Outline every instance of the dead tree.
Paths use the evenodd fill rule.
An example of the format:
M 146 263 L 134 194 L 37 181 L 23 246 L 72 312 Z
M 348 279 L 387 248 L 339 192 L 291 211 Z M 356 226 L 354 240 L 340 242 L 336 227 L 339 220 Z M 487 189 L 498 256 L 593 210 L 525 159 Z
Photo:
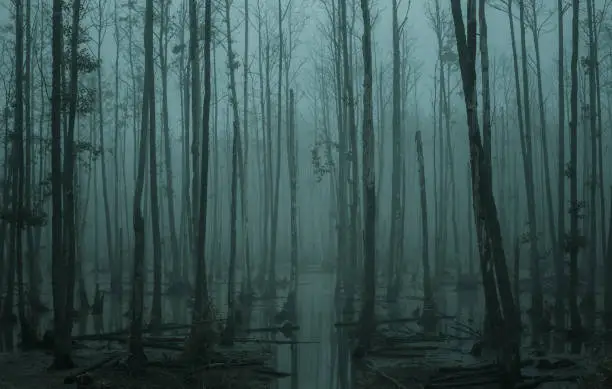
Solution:
M 509 385 L 516 379 L 520 369 L 519 340 L 520 326 L 514 299 L 513 300 L 505 255 L 492 185 L 491 165 L 487 161 L 480 134 L 476 106 L 476 37 L 477 25 L 475 0 L 469 0 L 467 6 L 467 34 L 464 24 L 461 0 L 452 0 L 451 5 L 466 108 L 470 154 L 472 193 L 480 255 L 480 260 L 489 326 L 495 330 L 498 339 L 501 330 L 505 333 L 504 341 L 497 344 L 502 364 L 507 375 L 506 379 Z M 496 298 L 499 293 L 500 301 Z
M 421 132 L 420 130 L 415 133 L 415 139 L 417 151 L 417 156 L 419 173 L 420 199 L 422 235 L 422 255 L 423 277 L 424 305 L 425 306 L 433 307 L 433 294 L 431 280 L 429 258 L 429 244 L 428 223 L 427 202 L 426 189 L 425 172 Z M 431 309 L 427 312 L 435 315 L 435 311 Z M 425 314 L 425 308 L 422 313 Z

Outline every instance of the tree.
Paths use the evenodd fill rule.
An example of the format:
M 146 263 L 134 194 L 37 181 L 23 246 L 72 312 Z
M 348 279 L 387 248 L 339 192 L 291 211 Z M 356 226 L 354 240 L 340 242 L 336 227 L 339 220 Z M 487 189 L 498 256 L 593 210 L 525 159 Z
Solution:
M 133 225 L 135 242 L 134 247 L 134 253 L 132 283 L 130 335 L 128 347 L 131 355 L 132 369 L 136 371 L 141 370 L 147 361 L 142 342 L 143 310 L 144 301 L 145 245 L 145 220 L 143 214 L 142 204 L 144 188 L 147 142 L 149 132 L 156 127 L 151 123 L 155 121 L 154 109 L 149 106 L 152 102 L 150 96 L 154 87 L 153 60 L 153 0 L 147 0 L 145 10 L 145 26 L 144 31 L 145 61 L 142 112 L 141 113 L 141 131 L 139 143 L 137 173 L 133 203 Z
M 69 335 L 65 337 L 65 332 L 67 315 L 65 302 L 67 293 L 65 274 L 66 270 L 66 258 L 63 254 L 62 213 L 62 170 L 61 161 L 62 97 L 63 39 L 62 0 L 53 0 L 52 65 L 51 132 L 52 139 L 51 154 L 52 180 L 52 267 L 53 288 L 55 341 L 53 366 L 58 369 L 72 368 L 73 364 L 70 354 L 71 345 Z
M 557 207 L 557 221 L 558 225 L 557 236 L 557 252 L 561 263 L 556 265 L 557 281 L 557 292 L 555 306 L 555 323 L 559 326 L 565 323 L 565 298 L 564 291 L 566 286 L 565 267 L 560 265 L 564 264 L 565 252 L 563 245 L 566 233 L 565 228 L 565 168 L 566 164 L 565 159 L 565 87 L 564 83 L 565 79 L 564 61 L 565 59 L 564 42 L 564 27 L 563 18 L 565 9 L 563 0 L 558 0 L 557 5 L 558 39 L 558 66 L 557 70 L 558 76 L 558 141 L 557 188 L 558 192 Z
M 238 65 L 235 59 L 232 42 L 230 12 L 230 1 L 226 0 L 225 5 L 225 20 L 227 39 L 227 57 L 229 70 L 230 84 L 230 103 L 232 110 L 233 117 L 232 126 L 232 162 L 231 185 L 230 226 L 230 256 L 228 272 L 228 318 L 226 328 L 224 335 L 224 343 L 232 345 L 235 328 L 235 280 L 237 248 L 236 236 L 237 232 L 237 206 L 239 157 L 242 153 L 240 135 L 240 121 L 237 97 L 235 74 L 235 70 Z
M 372 41 L 370 7 L 368 0 L 360 0 L 364 30 L 362 40 L 362 48 L 364 69 L 363 100 L 362 158 L 363 162 L 362 181 L 364 197 L 365 211 L 364 252 L 364 285 L 363 300 L 364 304 L 361 313 L 361 331 L 359 339 L 360 346 L 367 350 L 370 346 L 371 336 L 374 330 L 375 316 L 376 262 L 376 195 L 375 186 L 374 145 L 372 90 Z
M 500 359 L 504 368 L 508 387 L 516 380 L 520 368 L 519 341 L 520 322 L 512 295 L 495 200 L 493 193 L 491 167 L 487 160 L 481 139 L 476 108 L 476 32 L 477 28 L 475 0 L 469 0 L 467 7 L 467 32 L 464 23 L 460 0 L 452 0 L 451 5 L 466 108 L 470 154 L 472 193 L 480 255 L 480 260 L 485 296 L 486 313 L 489 326 L 496 330 L 494 336 L 499 342 Z M 506 335 L 502 340 L 499 336 L 502 330 Z M 496 299 L 499 292 L 500 302 Z
M 569 210 L 570 218 L 570 232 L 569 237 L 566 241 L 566 250 L 569 251 L 570 259 L 570 280 L 568 292 L 569 296 L 570 320 L 571 327 L 573 331 L 578 332 L 582 330 L 581 316 L 578 310 L 577 301 L 578 279 L 578 252 L 581 245 L 578 227 L 578 218 L 580 209 L 578 201 L 577 174 L 577 156 L 578 100 L 578 63 L 579 47 L 578 43 L 579 37 L 578 33 L 579 17 L 579 0 L 572 0 L 572 53 L 570 66 L 571 78 L 570 107 L 571 113 L 570 128 L 570 158 L 569 169 L 570 191 L 570 206 Z
M 192 316 L 192 324 L 190 340 L 186 345 L 187 350 L 191 356 L 195 357 L 201 354 L 209 346 L 205 342 L 208 328 L 206 324 L 211 317 L 207 276 L 205 252 L 208 196 L 208 171 L 210 147 L 209 148 L 210 128 L 211 84 L 211 61 L 210 57 L 212 37 L 212 0 L 205 0 L 204 33 L 204 88 L 202 134 L 202 155 L 200 168 L 198 171 L 202 172 L 199 191 L 201 198 L 199 204 L 197 238 L 195 265 L 195 303 Z

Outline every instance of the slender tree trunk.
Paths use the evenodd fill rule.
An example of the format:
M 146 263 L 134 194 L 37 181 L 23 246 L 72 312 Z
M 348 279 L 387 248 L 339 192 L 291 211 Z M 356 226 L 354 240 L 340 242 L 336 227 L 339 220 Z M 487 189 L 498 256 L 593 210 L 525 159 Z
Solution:
M 594 330 L 595 323 L 596 293 L 596 284 L 597 280 L 596 276 L 598 247 L 597 220 L 597 156 L 597 141 L 598 137 L 597 118 L 597 97 L 596 71 L 597 61 L 595 49 L 595 44 L 594 5 L 592 0 L 586 0 L 587 10 L 588 38 L 588 66 L 587 66 L 589 90 L 588 113 L 590 132 L 590 172 L 588 181 L 589 199 L 588 205 L 589 229 L 589 244 L 587 288 L 583 303 L 585 306 L 585 315 L 586 327 L 591 330 Z
M 429 260 L 429 246 L 428 225 L 427 202 L 426 189 L 425 172 L 423 152 L 421 132 L 417 131 L 415 135 L 415 139 L 417 150 L 417 154 L 419 174 L 420 199 L 422 235 L 422 255 L 423 279 L 424 301 L 431 303 L 433 300 L 433 292 L 431 284 L 431 280 Z
M 246 277 L 246 289 L 249 294 L 252 290 L 251 279 L 250 239 L 248 199 L 249 197 L 249 173 L 248 169 L 249 155 L 248 118 L 248 99 L 249 73 L 250 69 L 247 65 L 249 56 L 249 30 L 250 26 L 248 0 L 245 0 L 244 4 L 245 14 L 244 49 L 243 96 L 243 129 L 244 151 L 241 163 L 240 161 L 242 190 L 241 191 L 241 208 L 243 223 L 243 230 L 245 242 L 245 260 L 246 274 L 243 276 Z
M 128 345 L 129 351 L 133 357 L 131 361 L 135 370 L 140 370 L 147 361 L 142 342 L 143 309 L 144 301 L 145 253 L 145 223 L 142 206 L 145 178 L 147 143 L 147 136 L 150 132 L 151 120 L 155 118 L 150 112 L 150 106 L 151 100 L 148 93 L 152 93 L 153 70 L 153 0 L 146 0 L 144 37 L 145 55 L 144 83 L 143 87 L 141 121 L 141 132 L 139 140 L 138 162 L 133 205 L 133 224 L 135 241 L 134 252 L 131 303 L 131 314 L 130 333 Z
M 67 294 L 67 282 L 65 274 L 67 270 L 67 259 L 64 253 L 62 209 L 62 170 L 61 151 L 62 105 L 62 74 L 64 65 L 63 54 L 63 5 L 61 0 L 53 0 L 53 11 L 52 54 L 53 58 L 52 69 L 52 95 L 51 124 L 52 140 L 51 151 L 52 185 L 52 275 L 53 281 L 52 285 L 53 297 L 55 339 L 54 340 L 54 358 L 53 367 L 60 369 L 73 368 L 73 363 L 71 357 L 71 344 L 69 334 L 66 340 L 66 330 L 68 315 L 66 304 Z
M 151 317 L 150 326 L 154 333 L 158 332 L 161 325 L 162 315 L 161 287 L 162 279 L 162 256 L 160 222 L 160 214 L 157 167 L 157 142 L 155 86 L 155 75 L 154 73 L 155 65 L 153 57 L 153 35 L 151 41 L 150 56 L 144 61 L 151 61 L 150 66 L 151 71 L 147 76 L 149 80 L 148 90 L 149 106 L 149 153 L 150 203 L 152 230 L 153 260 L 153 293 L 151 307 Z M 163 24 L 163 4 L 161 15 Z
M 11 181 L 12 193 L 11 200 L 13 212 L 20 218 L 24 218 L 24 212 L 29 212 L 29 209 L 24 209 L 24 187 L 24 147 L 23 143 L 24 127 L 24 87 L 25 79 L 30 74 L 24 74 L 24 33 L 23 29 L 24 21 L 24 5 L 22 0 L 16 0 L 15 5 L 15 25 L 15 94 L 14 127 L 11 168 L 13 172 Z M 17 268 L 18 311 L 22 342 L 22 347 L 29 348 L 28 335 L 32 335 L 25 316 L 23 284 L 23 265 L 22 228 L 27 226 L 18 225 L 16 219 L 11 226 L 11 248 L 10 253 Z M 9 312 L 12 318 L 13 307 L 5 304 L 5 313 Z M 12 333 L 7 338 L 11 343 L 10 348 L 12 348 Z M 7 294 L 14 294 L 14 289 L 7 290 Z M 15 273 L 11 272 L 8 277 L 13 278 Z M 10 325 L 7 334 L 13 330 Z M 3 319 L 7 319 L 8 315 L 4 315 Z
M 400 36 L 398 18 L 398 5 L 397 0 L 393 0 L 392 7 L 393 74 L 393 105 L 392 136 L 393 142 L 392 151 L 391 210 L 390 237 L 387 276 L 387 301 L 396 301 L 399 291 L 397 290 L 393 291 L 394 277 L 397 277 L 397 265 L 399 250 L 399 243 L 404 240 L 398 234 L 400 228 L 399 224 L 402 222 L 400 209 L 401 183 L 402 174 L 401 155 L 402 144 L 401 140 L 400 117 L 401 102 L 400 79 Z
M 162 110 L 161 115 L 164 140 L 165 167 L 166 173 L 166 190 L 169 224 L 169 229 L 172 258 L 172 281 L 178 280 L 180 271 L 180 252 L 176 228 L 176 223 L 174 199 L 174 182 L 172 164 L 172 144 L 170 136 L 168 104 L 168 50 L 169 38 L 168 34 L 169 14 L 169 1 L 165 0 L 161 0 L 161 25 L 159 36 L 159 48 L 161 71 L 162 95 Z
M 295 120 L 295 105 L 293 88 L 289 94 L 289 123 L 287 141 L 287 148 L 290 194 L 290 212 L 291 254 L 290 258 L 291 264 L 291 291 L 290 296 L 293 296 L 293 301 L 289 301 L 289 304 L 294 307 L 292 320 L 295 324 L 297 321 L 297 309 L 298 271 L 298 225 L 297 220 L 298 216 L 297 199 L 297 150 Z
M 206 243 L 207 231 L 208 179 L 210 124 L 211 88 L 211 53 L 212 31 L 212 0 L 205 0 L 204 31 L 204 87 L 202 133 L 202 154 L 200 170 L 204 174 L 199 182 L 201 186 L 199 192 L 201 196 L 199 208 L 196 251 L 195 304 L 193 311 L 190 342 L 186 345 L 192 357 L 201 357 L 201 353 L 206 351 L 205 339 L 207 328 L 205 324 L 210 315 L 209 294 L 207 280 L 206 257 Z
M 278 78 L 277 101 L 277 130 L 276 153 L 276 171 L 272 209 L 271 231 L 270 248 L 271 252 L 268 273 L 268 288 L 267 295 L 271 297 L 276 297 L 276 267 L 278 228 L 279 202 L 280 176 L 281 137 L 282 121 L 282 82 L 284 54 L 283 25 L 283 14 L 281 4 L 281 0 L 278 0 L 278 17 L 279 39 L 279 69 Z
M 546 213 L 551 242 L 553 247 L 555 274 L 563 270 L 563 264 L 562 255 L 557 242 L 557 232 L 554 222 L 554 210 L 552 196 L 550 172 L 546 117 L 545 112 L 545 102 L 543 93 L 542 78 L 540 43 L 540 39 L 539 35 L 536 2 L 531 1 L 532 13 L 531 17 L 532 25 L 531 29 L 533 37 L 536 65 L 536 70 L 537 90 L 539 114 L 543 164 L 544 176 L 544 185 L 547 211 Z
M 532 136 L 530 102 L 530 95 L 527 59 L 525 17 L 525 11 L 524 0 L 519 0 L 520 31 L 522 66 L 522 70 L 523 92 L 525 105 L 524 130 L 525 156 L 524 160 L 525 182 L 529 228 L 530 258 L 530 275 L 532 279 L 531 301 L 532 305 L 532 320 L 535 339 L 539 336 L 540 320 L 542 316 L 543 308 L 543 304 L 542 287 L 540 281 L 540 272 L 537 229 L 537 222 L 535 200 L 535 188 L 533 166 Z
M 604 284 L 604 323 L 605 327 L 609 330 L 612 326 L 612 287 L 609 282 Z M 608 232 L 607 241 L 607 250 L 605 254 L 604 262 L 604 266 L 606 279 L 609 279 L 609 276 L 612 275 L 612 213 L 611 211 L 609 218 Z M 612 187 L 610 187 L 610 209 L 612 210 Z
M 566 297 L 564 293 L 567 286 L 565 274 L 565 251 L 564 244 L 566 239 L 565 222 L 566 205 L 565 200 L 565 181 L 566 177 L 565 144 L 565 87 L 564 83 L 565 79 L 564 60 L 565 55 L 564 46 L 564 25 L 563 21 L 564 11 L 564 4 L 563 0 L 558 0 L 557 8 L 558 36 L 558 66 L 557 70 L 558 76 L 558 139 L 557 192 L 558 196 L 557 203 L 557 221 L 558 225 L 557 236 L 557 261 L 555 262 L 556 282 L 555 309 L 555 324 L 560 327 L 564 327 L 565 323 L 565 301 Z
M 223 340 L 225 344 L 232 345 L 235 331 L 235 281 L 236 267 L 237 245 L 237 206 L 239 164 L 239 157 L 242 153 L 240 135 L 240 120 L 237 97 L 235 70 L 235 61 L 231 36 L 230 0 L 225 0 L 225 19 L 226 33 L 228 38 L 227 49 L 227 55 L 229 67 L 230 89 L 230 103 L 232 110 L 233 119 L 232 126 L 233 131 L 232 136 L 232 161 L 231 184 L 230 225 L 230 255 L 228 273 L 228 289 L 227 293 L 228 305 L 228 316 Z
M 493 194 L 491 166 L 487 161 L 480 134 L 476 109 L 476 29 L 477 29 L 475 0 L 468 1 L 467 34 L 464 26 L 461 3 L 459 0 L 452 0 L 451 4 L 466 107 L 469 135 L 472 192 L 480 252 L 481 266 L 489 324 L 506 334 L 503 342 L 499 337 L 499 331 L 495 334 L 500 353 L 500 358 L 506 374 L 505 381 L 507 387 L 512 387 L 520 368 L 519 343 L 519 321 L 511 288 L 495 201 Z M 497 292 L 500 298 L 503 321 L 499 316 L 499 304 L 497 300 Z M 489 285 L 493 284 L 493 291 Z
M 102 189 L 105 218 L 106 223 L 105 228 L 107 247 L 108 262 L 111 273 L 111 289 L 114 294 L 120 295 L 122 290 L 122 283 L 118 276 L 121 273 L 117 271 L 117 267 L 122 265 L 115 260 L 116 254 L 113 249 L 112 240 L 112 223 L 110 211 L 108 183 L 108 179 L 106 167 L 106 160 L 104 130 L 104 116 L 103 99 L 102 76 L 102 66 L 97 66 L 97 92 L 98 114 L 98 123 L 100 148 L 102 152 L 100 163 L 102 171 Z M 99 61 L 102 59 L 103 30 L 104 29 L 103 0 L 98 0 L 98 7 L 99 10 L 98 17 L 97 57 Z
M 366 350 L 370 348 L 371 336 L 374 330 L 375 316 L 376 270 L 376 205 L 374 153 L 375 143 L 373 125 L 372 87 L 372 41 L 370 5 L 368 0 L 360 0 L 364 28 L 362 40 L 362 48 L 364 68 L 363 99 L 363 114 L 362 155 L 363 164 L 362 179 L 364 198 L 365 217 L 364 244 L 364 256 L 363 273 L 364 279 L 363 306 L 361 314 L 361 322 L 360 345 Z
M 578 114 L 578 60 L 579 50 L 578 46 L 579 34 L 579 0 L 572 0 L 572 54 L 570 67 L 571 77 L 570 110 L 571 108 L 570 133 L 570 205 L 569 211 L 570 215 L 570 243 L 568 248 L 570 256 L 570 279 L 568 291 L 569 295 L 570 321 L 572 330 L 576 331 L 580 331 L 582 327 L 581 319 L 577 304 L 578 280 L 578 252 L 580 247 L 579 240 L 578 222 L 579 210 L 578 203 L 577 170 L 578 147 L 577 140 Z
M 200 116 L 201 110 L 201 93 L 200 70 L 200 51 L 199 47 L 200 31 L 197 11 L 197 1 L 191 0 L 189 2 L 190 30 L 190 50 L 189 50 L 191 70 L 191 85 L 192 97 L 191 101 L 192 131 L 192 142 L 191 146 L 192 166 L 193 170 L 191 188 L 191 214 L 194 215 L 199 215 L 199 184 L 200 180 L 199 163 L 200 165 L 199 135 L 201 120 Z M 193 236 L 197 234 L 199 222 L 193 215 L 191 221 Z M 192 253 L 195 248 L 191 247 Z

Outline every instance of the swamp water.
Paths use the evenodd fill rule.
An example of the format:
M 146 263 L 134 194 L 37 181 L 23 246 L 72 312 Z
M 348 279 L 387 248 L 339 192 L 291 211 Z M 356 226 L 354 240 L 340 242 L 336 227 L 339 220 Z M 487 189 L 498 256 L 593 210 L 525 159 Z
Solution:
M 349 334 L 354 327 L 336 324 L 357 320 L 357 315 L 341 315 L 334 298 L 334 276 L 320 273 L 306 273 L 301 275 L 298 296 L 297 313 L 299 329 L 288 339 L 281 334 L 273 335 L 269 333 L 237 333 L 237 346 L 246 341 L 252 349 L 259 347 L 263 353 L 271 353 L 270 363 L 274 369 L 292 375 L 274 380 L 272 387 L 276 389 L 350 389 L 362 386 L 356 381 L 351 362 L 352 347 L 349 343 Z M 436 297 L 437 311 L 446 318 L 439 322 L 439 333 L 447 336 L 447 340 L 432 347 L 436 352 L 417 352 L 413 350 L 430 347 L 405 345 L 400 351 L 386 356 L 372 358 L 378 370 L 397 364 L 402 360 L 410 365 L 418 366 L 433 365 L 477 365 L 488 358 L 471 356 L 470 351 L 477 340 L 483 317 L 483 298 L 480 292 L 456 292 L 454 287 L 446 287 Z M 401 319 L 413 317 L 422 306 L 421 290 L 407 287 L 397 303 L 390 304 L 384 301 L 385 291 L 380 287 L 378 291 L 377 316 L 380 320 L 391 319 L 391 324 L 379 326 L 381 330 L 398 338 L 419 333 L 420 329 L 415 319 L 403 324 Z M 120 305 L 108 294 L 104 301 L 104 317 L 86 317 L 75 322 L 74 335 L 106 333 L 126 329 L 129 323 L 127 297 Z M 189 301 L 164 296 L 163 300 L 164 322 L 190 323 Z M 269 303 L 255 301 L 249 328 L 269 327 Z M 215 282 L 211 288 L 218 316 L 225 317 L 227 285 Z M 277 310 L 285 303 L 286 291 L 279 291 L 279 298 L 274 301 Z M 145 301 L 145 322 L 149 316 L 151 292 L 149 289 Z M 183 330 L 175 333 L 165 332 L 165 336 L 182 336 L 187 332 Z M 41 322 L 42 328 L 50 328 L 49 317 Z M 292 340 L 295 344 L 275 344 L 269 341 L 275 339 L 285 343 Z M 108 282 L 100 282 L 101 289 L 108 288 Z M 528 294 L 521 297 L 527 307 Z M 87 290 L 91 301 L 94 290 Z M 525 354 L 533 353 L 533 349 L 526 348 Z M 561 383 L 559 388 L 569 387 Z M 130 296 L 127 290 L 123 296 Z M 413 354 L 407 354 L 410 348 Z

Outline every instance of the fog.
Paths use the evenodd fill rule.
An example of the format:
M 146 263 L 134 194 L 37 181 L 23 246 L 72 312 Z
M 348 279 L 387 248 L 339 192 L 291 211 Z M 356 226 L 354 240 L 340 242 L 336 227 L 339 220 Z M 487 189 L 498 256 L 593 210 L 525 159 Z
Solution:
M 607 360 L 606 335 L 612 325 L 612 232 L 610 150 L 612 144 L 611 13 L 609 0 L 273 0 L 13 1 L 1 3 L 0 70 L 2 112 L 0 162 L 0 321 L 2 357 L 20 367 L 28 357 L 54 369 L 0 371 L 13 386 L 23 388 L 69 376 L 122 385 L 139 376 L 140 385 L 180 386 L 163 380 L 190 380 L 179 387 L 406 388 L 418 385 L 437 387 L 527 387 L 530 383 L 583 386 Z M 105 346 L 111 362 L 98 366 L 96 353 Z

